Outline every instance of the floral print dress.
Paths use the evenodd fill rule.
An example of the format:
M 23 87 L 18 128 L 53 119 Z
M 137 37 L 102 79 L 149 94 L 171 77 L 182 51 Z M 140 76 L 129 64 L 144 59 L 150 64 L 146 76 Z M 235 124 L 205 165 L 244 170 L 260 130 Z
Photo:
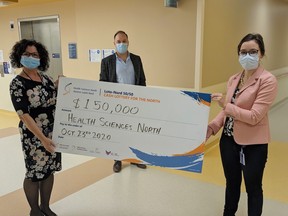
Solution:
M 54 84 L 48 76 L 40 72 L 39 74 L 43 82 L 39 82 L 24 78 L 18 75 L 10 82 L 10 94 L 13 105 L 18 115 L 21 115 L 27 113 L 33 118 L 38 126 L 46 137 L 51 138 L 52 134 L 56 104 L 56 96 L 57 92 Z M 47 152 L 39 139 L 30 131 L 21 120 L 19 123 L 19 131 L 20 133 L 26 169 L 25 178 L 31 179 L 33 181 L 40 181 L 47 178 L 56 171 L 61 170 L 61 154 L 56 152 L 54 153 Z

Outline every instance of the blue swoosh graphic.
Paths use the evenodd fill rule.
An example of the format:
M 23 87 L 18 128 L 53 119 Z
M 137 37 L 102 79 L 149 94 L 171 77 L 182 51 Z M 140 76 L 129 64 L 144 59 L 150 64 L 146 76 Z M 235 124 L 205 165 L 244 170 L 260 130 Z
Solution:
M 211 94 L 205 93 L 192 92 L 188 91 L 181 91 L 185 94 L 191 97 L 195 100 L 199 102 L 201 102 L 201 100 L 205 101 L 209 103 L 211 103 Z
M 203 153 L 194 154 L 194 155 L 173 156 L 161 156 L 148 154 L 134 148 L 130 147 L 130 148 L 135 155 L 144 162 L 151 165 L 156 166 L 171 168 L 179 170 L 182 170 L 196 172 L 201 172 L 202 168 L 203 160 Z

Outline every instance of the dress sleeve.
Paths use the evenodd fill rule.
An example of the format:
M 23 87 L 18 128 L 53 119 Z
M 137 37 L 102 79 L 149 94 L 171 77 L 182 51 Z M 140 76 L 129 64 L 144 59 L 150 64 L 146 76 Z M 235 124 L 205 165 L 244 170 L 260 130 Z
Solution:
M 10 92 L 11 100 L 15 110 L 16 111 L 18 115 L 22 115 L 26 113 L 29 113 L 29 106 L 28 95 L 27 97 L 25 86 L 24 86 L 22 81 L 20 81 L 17 77 L 13 79 L 10 84 Z

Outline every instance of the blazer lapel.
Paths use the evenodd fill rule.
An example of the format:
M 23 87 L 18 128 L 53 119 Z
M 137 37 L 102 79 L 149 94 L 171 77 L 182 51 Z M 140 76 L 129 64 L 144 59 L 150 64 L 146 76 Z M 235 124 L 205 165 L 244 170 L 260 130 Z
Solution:
M 243 92 L 244 90 L 250 86 L 255 84 L 264 70 L 264 68 L 260 66 L 255 72 L 244 85 L 240 90 L 239 93 Z
M 237 86 L 239 82 L 242 72 L 240 73 L 239 73 L 234 77 L 229 86 L 227 90 L 227 102 L 229 102 L 230 104 L 231 101 L 236 88 L 237 88 Z
M 138 65 L 139 65 L 137 60 L 131 52 L 130 54 L 130 58 L 132 62 L 134 70 L 135 81 L 135 85 L 139 85 L 139 72 Z
M 111 80 L 113 80 L 113 82 L 117 82 L 116 67 L 116 54 L 114 54 L 113 58 L 112 56 L 111 71 L 112 71 L 111 76 Z

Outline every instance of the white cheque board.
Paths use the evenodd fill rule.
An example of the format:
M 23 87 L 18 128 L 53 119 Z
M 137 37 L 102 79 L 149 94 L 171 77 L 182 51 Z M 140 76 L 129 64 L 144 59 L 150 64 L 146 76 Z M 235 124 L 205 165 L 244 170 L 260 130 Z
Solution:
M 207 128 L 211 98 L 211 94 L 160 88 L 156 88 L 76 79 L 61 77 L 59 83 L 53 135 L 53 140 L 57 145 L 57 151 L 62 152 L 120 160 L 195 172 L 201 172 L 204 153 L 204 145 Z

